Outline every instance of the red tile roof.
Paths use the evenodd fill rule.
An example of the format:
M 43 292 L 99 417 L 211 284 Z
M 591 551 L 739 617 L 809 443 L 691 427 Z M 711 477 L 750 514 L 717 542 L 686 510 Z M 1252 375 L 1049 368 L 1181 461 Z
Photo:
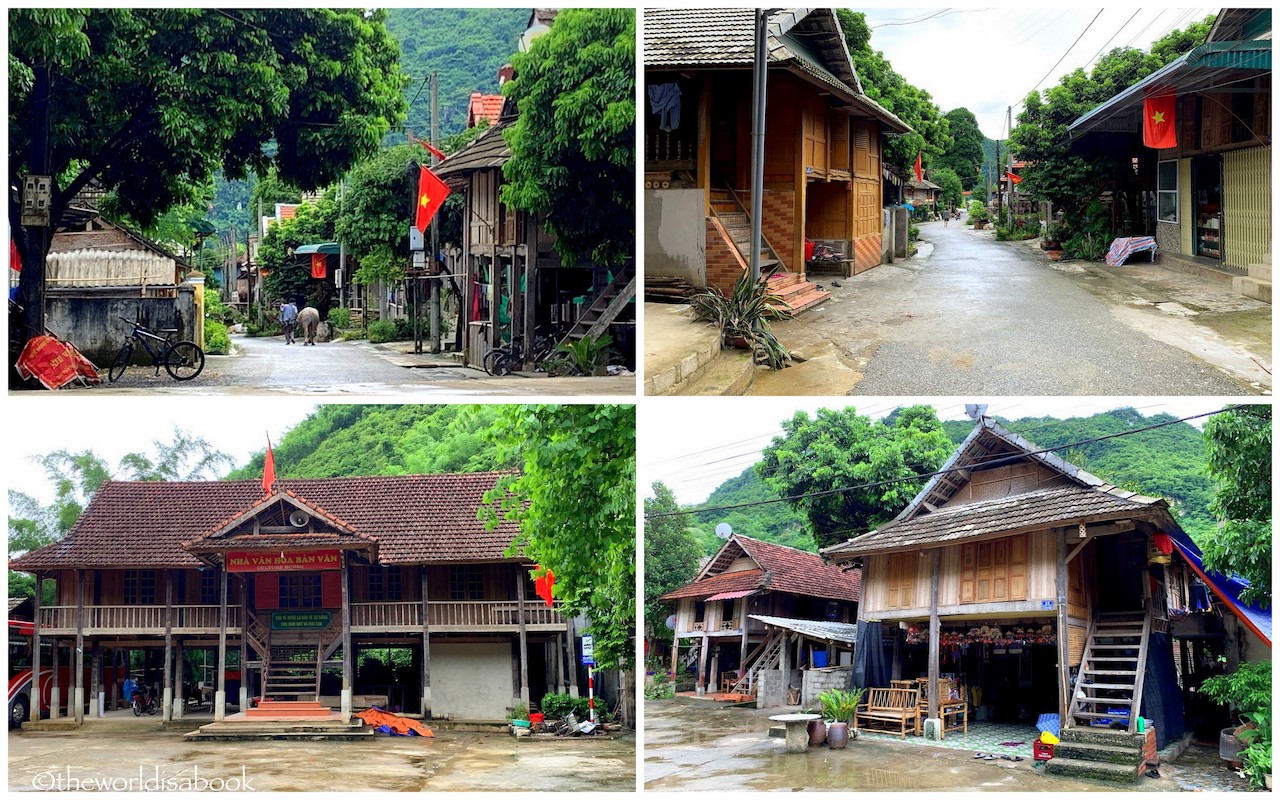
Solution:
M 509 559 L 504 552 L 519 530 L 514 523 L 505 523 L 490 531 L 476 518 L 484 493 L 492 488 L 502 473 L 486 473 L 282 480 L 276 486 L 311 507 L 325 510 L 326 517 L 341 521 L 352 533 L 377 540 L 381 564 L 500 561 Z M 67 568 L 192 567 L 201 563 L 181 546 L 264 500 L 260 480 L 242 481 L 186 482 L 142 482 L 110 481 L 103 484 L 71 531 L 61 540 L 12 560 L 10 567 L 26 571 Z
M 761 590 L 856 602 L 860 599 L 861 571 L 857 569 L 846 571 L 834 565 L 826 564 L 818 554 L 735 534 L 722 549 L 736 545 L 761 568 L 737 572 L 720 573 L 702 578 L 664 595 L 663 600 L 687 597 L 706 597 L 717 593 L 757 588 Z
M 479 92 L 473 92 L 470 97 L 470 103 L 468 115 L 468 127 L 473 127 L 478 124 L 481 119 L 487 119 L 491 125 L 496 124 L 501 115 L 505 101 L 503 95 L 485 95 Z

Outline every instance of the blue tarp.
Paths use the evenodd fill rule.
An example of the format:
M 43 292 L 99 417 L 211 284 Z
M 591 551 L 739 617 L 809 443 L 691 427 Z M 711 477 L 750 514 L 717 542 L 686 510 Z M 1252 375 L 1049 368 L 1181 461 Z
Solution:
M 1215 572 L 1206 571 L 1202 564 L 1201 553 L 1196 545 L 1184 532 L 1179 531 L 1170 535 L 1176 547 L 1190 565 L 1210 587 L 1219 600 L 1223 601 L 1242 621 L 1270 647 L 1272 639 L 1271 611 L 1240 601 L 1240 593 L 1249 587 L 1249 583 L 1244 579 L 1236 575 L 1228 576 Z

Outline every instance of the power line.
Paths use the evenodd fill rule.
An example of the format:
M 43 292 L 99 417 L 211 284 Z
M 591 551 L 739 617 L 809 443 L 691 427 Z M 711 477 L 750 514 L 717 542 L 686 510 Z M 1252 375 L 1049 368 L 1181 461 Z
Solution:
M 1041 84 L 1045 81 L 1062 62 L 1071 51 L 1080 41 L 1104 11 L 1100 10 L 1063 55 L 1037 83 L 1033 87 L 1032 91 L 1037 90 Z
M 1125 27 L 1140 13 L 1142 9 L 1138 8 L 1129 19 L 1118 28 L 1107 41 L 1085 64 L 1085 70 L 1100 56 Z
M 1059 450 L 1065 450 L 1112 439 L 1119 438 L 1247 407 L 1246 405 L 1234 405 L 1218 410 L 1166 421 L 1126 431 L 1091 438 L 1050 448 L 1045 448 L 1035 451 L 1018 453 L 923 474 L 895 478 L 846 487 L 799 494 L 780 498 L 684 511 L 647 514 L 645 519 L 654 519 L 674 516 L 700 514 L 819 497 L 929 478 L 960 471 L 971 471 L 978 467 L 988 467 L 1019 460 L 1031 456 L 1050 453 Z

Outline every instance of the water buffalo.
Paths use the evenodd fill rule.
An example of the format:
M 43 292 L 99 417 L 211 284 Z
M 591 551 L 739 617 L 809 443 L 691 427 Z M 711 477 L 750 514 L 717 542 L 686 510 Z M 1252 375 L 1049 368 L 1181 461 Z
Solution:
M 316 334 L 320 320 L 319 311 L 314 307 L 308 307 L 301 310 L 298 315 L 298 323 L 305 335 L 307 345 L 314 345 Z

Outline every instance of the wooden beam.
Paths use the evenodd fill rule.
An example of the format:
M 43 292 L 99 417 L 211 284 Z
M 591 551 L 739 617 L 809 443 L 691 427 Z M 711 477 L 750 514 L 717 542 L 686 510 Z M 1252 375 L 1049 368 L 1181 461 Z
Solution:
M 350 597 L 348 553 L 342 550 L 340 562 L 342 645 L 343 649 L 341 703 L 340 712 L 344 722 L 349 721 L 352 708 L 353 678 L 354 670 L 354 654 L 352 650 L 350 603 Z
M 711 94 L 709 74 L 704 73 L 699 80 L 698 113 L 697 127 L 698 137 L 697 148 L 697 185 L 702 191 L 704 203 L 703 218 L 710 216 L 710 191 L 711 187 L 710 166 L 711 156 L 710 137 Z
M 100 717 L 105 716 L 105 699 L 102 687 L 102 668 L 103 650 L 101 641 L 95 641 L 92 646 L 91 669 L 91 696 L 90 701 L 93 716 Z
M 1055 583 L 1057 622 L 1058 634 L 1057 639 L 1058 673 L 1058 700 L 1060 723 L 1065 726 L 1070 700 L 1069 667 L 1069 628 L 1067 618 L 1067 595 L 1068 587 L 1067 564 L 1067 545 L 1065 533 L 1060 533 L 1056 538 L 1056 558 Z
M 34 619 L 33 626 L 33 641 L 32 664 L 33 686 L 29 716 L 32 721 L 41 721 L 41 703 L 42 697 L 40 676 L 41 672 L 41 606 L 43 578 L 40 572 L 35 573 L 33 604 Z
M 225 683 L 228 616 L 228 574 L 224 557 L 223 563 L 219 565 L 219 626 L 216 691 L 215 698 L 214 717 L 215 721 L 222 721 L 225 717 L 226 688 Z
M 183 716 L 185 704 L 183 682 L 185 675 L 184 646 L 182 638 L 178 637 L 175 643 L 175 661 L 176 665 L 175 676 L 175 694 L 173 715 L 176 720 Z M 242 669 L 242 684 L 245 679 L 245 674 Z
M 699 656 L 699 667 L 697 679 L 697 694 L 704 694 L 706 690 L 706 675 L 709 646 L 709 637 L 704 633 L 702 638 Z
M 520 701 L 527 708 L 530 701 L 530 694 L 528 684 L 528 663 L 526 617 L 526 608 L 525 603 L 527 574 L 522 566 L 517 566 L 517 579 L 516 583 L 517 595 L 519 631 L 518 635 L 519 649 L 519 691 Z
M 576 658 L 577 653 L 576 636 L 572 617 L 566 617 L 566 644 L 568 691 L 571 697 L 576 698 L 580 696 L 577 678 L 578 674 Z
M 84 662 L 83 658 L 85 610 L 84 601 L 84 586 L 85 574 L 84 570 L 76 569 L 75 573 L 77 606 L 77 628 L 73 666 L 75 671 L 71 698 L 74 705 L 73 717 L 77 723 L 84 724 Z
M 166 607 L 165 611 L 164 660 L 162 684 L 162 720 L 168 721 L 172 720 L 173 697 L 172 666 L 173 622 L 173 591 L 172 570 L 165 568 L 164 573 Z
M 428 576 L 426 564 L 419 566 L 420 580 L 422 629 L 421 633 L 422 651 L 421 676 L 421 712 L 424 719 L 428 720 L 432 719 L 431 673 L 430 666 L 430 634 Z
M 939 710 L 938 683 L 940 672 L 940 622 L 938 610 L 940 559 L 940 549 L 933 549 L 931 553 L 930 610 L 929 625 L 928 664 L 928 719 L 939 720 Z

